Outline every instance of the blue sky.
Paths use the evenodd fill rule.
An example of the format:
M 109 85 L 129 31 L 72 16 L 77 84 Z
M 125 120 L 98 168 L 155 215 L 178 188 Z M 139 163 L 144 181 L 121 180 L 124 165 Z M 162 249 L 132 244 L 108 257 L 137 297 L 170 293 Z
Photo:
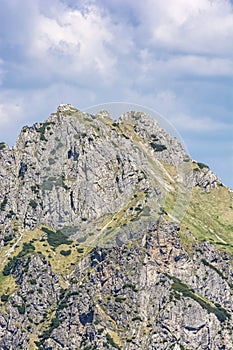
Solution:
M 22 126 L 46 119 L 60 103 L 70 103 L 82 110 L 92 105 L 118 101 L 134 103 L 156 110 L 165 116 L 178 130 L 192 158 L 210 165 L 211 169 L 222 179 L 223 183 L 233 188 L 233 21 L 233 3 L 229 0 L 146 0 L 138 2 L 131 0 L 74 1 L 70 0 L 1 0 L 0 23 L 0 141 L 5 141 L 13 145 Z

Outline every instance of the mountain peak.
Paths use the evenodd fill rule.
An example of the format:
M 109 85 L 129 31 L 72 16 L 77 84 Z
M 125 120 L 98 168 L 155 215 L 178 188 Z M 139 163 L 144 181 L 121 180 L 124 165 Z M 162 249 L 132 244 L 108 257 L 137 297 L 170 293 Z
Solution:
M 232 245 L 232 194 L 211 171 L 206 165 L 192 160 L 178 140 L 166 133 L 153 118 L 142 112 L 129 111 L 114 121 L 108 111 L 101 111 L 95 115 L 82 112 L 69 104 L 63 104 L 44 122 L 23 128 L 13 150 L 0 145 L 0 176 L 1 266 L 0 287 L 2 310 L 0 314 L 1 348 L 50 349 L 168 349 L 172 346 L 177 349 L 231 349 L 232 329 L 232 297 L 231 293 L 233 274 L 231 263 Z
M 57 108 L 57 112 L 59 113 L 72 111 L 76 110 L 74 111 L 78 110 L 73 106 L 70 104 L 60 104 Z

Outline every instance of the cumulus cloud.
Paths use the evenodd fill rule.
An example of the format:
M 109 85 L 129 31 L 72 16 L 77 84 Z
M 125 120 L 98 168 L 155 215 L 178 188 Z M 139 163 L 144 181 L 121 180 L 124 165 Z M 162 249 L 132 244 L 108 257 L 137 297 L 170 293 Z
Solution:
M 111 70 L 114 64 L 114 58 L 107 48 L 107 44 L 111 43 L 113 37 L 108 28 L 109 24 L 108 19 L 102 16 L 97 7 L 89 6 L 84 14 L 78 10 L 67 9 L 54 18 L 50 18 L 44 15 L 39 15 L 37 23 L 37 33 L 29 48 L 30 56 L 37 60 L 43 60 L 44 56 L 48 65 L 47 69 L 52 69 L 70 71 L 74 74 L 93 71 L 103 76 L 107 75 Z M 67 65 L 62 67 L 63 63 Z
M 43 0 L 1 0 L 0 27 L 0 138 L 8 137 L 13 140 L 12 123 L 15 127 L 15 138 L 18 131 L 16 125 L 25 124 L 44 119 L 54 110 L 59 103 L 71 103 L 81 108 L 100 103 L 112 101 L 132 102 L 150 107 L 164 114 L 185 135 L 192 133 L 199 137 L 202 131 L 209 133 L 229 129 L 232 97 L 230 85 L 233 73 L 233 6 L 231 0 L 145 0 L 139 3 L 132 0 L 54 0 L 50 2 Z
M 135 71 L 138 77 L 148 79 L 148 74 L 154 74 L 154 79 L 169 76 L 175 77 L 181 74 L 205 76 L 232 76 L 233 28 L 233 12 L 231 2 L 226 0 L 175 0 L 169 0 L 165 2 L 161 0 L 148 0 L 136 3 L 130 0 L 109 2 L 105 1 L 89 1 L 74 3 L 70 6 L 61 0 L 55 0 L 52 4 L 48 4 L 42 0 L 31 2 L 27 0 L 10 2 L 3 0 L 2 6 L 1 27 L 7 35 L 0 45 L 8 51 L 8 64 L 11 70 L 18 71 L 21 79 L 29 84 L 37 79 L 46 84 L 57 79 L 74 82 L 79 78 L 82 83 L 99 80 L 100 84 L 117 82 L 119 76 L 123 79 L 134 79 Z M 16 53 L 17 62 L 9 59 L 11 51 Z
M 61 1 L 57 0 L 53 2 L 53 6 L 38 0 L 33 3 L 27 0 L 10 2 L 3 1 L 0 19 L 2 22 L 0 33 L 1 38 L 0 47 L 4 53 L 5 68 L 14 72 L 17 80 L 17 75 L 20 75 L 20 80 L 28 84 L 36 84 L 37 78 L 40 83 L 47 84 L 56 80 L 62 79 L 73 82 L 81 77 L 83 82 L 91 77 L 94 80 L 100 79 L 103 82 L 112 77 L 115 60 L 115 56 L 109 48 L 115 39 L 111 32 L 111 18 L 103 13 L 98 7 L 84 3 L 80 9 L 67 6 Z
M 130 6 L 135 15 L 138 19 L 138 30 L 146 34 L 141 36 L 148 43 L 157 47 L 161 47 L 168 50 L 172 49 L 179 52 L 190 53 L 222 55 L 232 53 L 233 45 L 232 41 L 233 29 L 233 22 L 232 3 L 228 0 L 175 0 L 168 0 L 165 2 L 162 0 L 146 0 L 142 2 L 138 2 L 136 6 L 134 2 L 125 0 Z

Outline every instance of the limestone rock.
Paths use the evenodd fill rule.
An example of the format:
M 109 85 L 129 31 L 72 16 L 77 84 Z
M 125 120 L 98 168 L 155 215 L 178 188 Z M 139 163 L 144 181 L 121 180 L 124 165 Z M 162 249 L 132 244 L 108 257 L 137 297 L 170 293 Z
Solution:
M 223 186 L 218 178 L 204 165 L 191 160 L 179 142 L 160 128 L 157 122 L 144 113 L 129 111 L 115 121 L 106 110 L 94 115 L 84 113 L 70 105 L 62 105 L 43 123 L 38 123 L 22 129 L 15 146 L 11 149 L 5 144 L 0 147 L 0 213 L 1 265 L 0 286 L 1 309 L 0 316 L 0 349 L 63 349 L 72 350 L 81 349 L 168 350 L 201 350 L 232 349 L 233 276 L 232 263 L 232 192 Z

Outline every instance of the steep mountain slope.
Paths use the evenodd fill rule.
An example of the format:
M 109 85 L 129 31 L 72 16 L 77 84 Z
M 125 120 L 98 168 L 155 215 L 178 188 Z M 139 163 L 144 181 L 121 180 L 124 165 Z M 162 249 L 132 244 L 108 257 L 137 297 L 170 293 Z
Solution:
M 192 161 L 178 141 L 165 133 L 153 119 L 143 113 L 128 112 L 115 122 L 105 110 L 94 115 L 81 112 L 69 105 L 62 105 L 45 122 L 23 128 L 13 149 L 0 142 L 0 210 L 1 249 L 0 258 L 1 267 L 0 284 L 1 305 L 0 322 L 0 349 L 137 349 L 232 349 L 233 272 L 232 267 L 233 235 L 233 195 L 209 169 L 206 165 Z

